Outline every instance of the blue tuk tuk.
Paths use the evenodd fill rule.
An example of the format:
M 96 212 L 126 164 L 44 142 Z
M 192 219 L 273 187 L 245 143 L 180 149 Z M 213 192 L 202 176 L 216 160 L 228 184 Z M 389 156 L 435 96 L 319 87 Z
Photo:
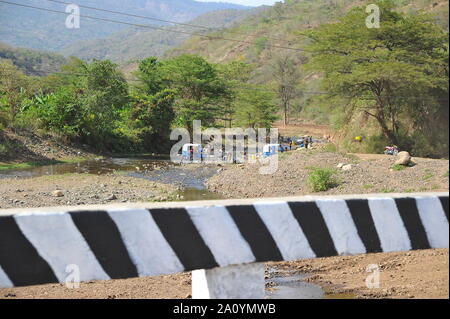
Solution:
M 182 150 L 182 161 L 191 162 L 201 162 L 203 159 L 203 149 L 201 144 L 184 144 Z
M 284 152 L 285 150 L 285 148 L 280 144 L 268 144 L 263 147 L 263 157 L 267 158 L 276 154 L 279 152 Z

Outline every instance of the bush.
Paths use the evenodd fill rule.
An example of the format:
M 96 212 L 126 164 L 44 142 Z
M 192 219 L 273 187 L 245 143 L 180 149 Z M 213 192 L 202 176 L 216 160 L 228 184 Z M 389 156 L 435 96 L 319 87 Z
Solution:
M 307 183 L 313 192 L 319 192 L 326 191 L 338 185 L 338 182 L 336 178 L 336 170 L 328 168 L 312 168 L 308 175 L 307 179 Z

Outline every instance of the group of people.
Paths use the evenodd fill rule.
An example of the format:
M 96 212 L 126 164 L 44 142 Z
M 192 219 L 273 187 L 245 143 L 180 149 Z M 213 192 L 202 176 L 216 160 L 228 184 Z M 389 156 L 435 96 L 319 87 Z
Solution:
M 290 150 L 294 149 L 296 145 L 299 145 L 300 147 L 304 147 L 307 149 L 311 147 L 313 143 L 313 137 L 311 136 L 306 136 L 302 138 L 297 140 L 297 143 L 296 140 L 289 137 L 288 139 L 287 137 L 287 142 L 289 146 L 289 150 Z
M 233 152 L 226 151 L 225 146 L 219 148 L 216 153 L 213 145 L 207 144 L 203 147 L 199 144 L 186 144 L 183 149 L 181 161 L 186 160 L 184 161 L 194 162 L 196 161 L 201 162 L 210 160 L 212 154 L 214 154 L 215 159 L 220 161 L 236 163 L 242 162 L 248 159 L 248 149 L 244 147 L 244 150 L 238 151 L 236 147 L 233 147 Z M 297 146 L 299 147 L 308 149 L 312 147 L 313 141 L 313 136 L 305 136 L 301 138 L 293 138 L 289 137 L 280 139 L 279 150 L 282 152 L 290 150 L 295 150 Z M 259 155 L 253 155 L 251 159 L 256 159 Z

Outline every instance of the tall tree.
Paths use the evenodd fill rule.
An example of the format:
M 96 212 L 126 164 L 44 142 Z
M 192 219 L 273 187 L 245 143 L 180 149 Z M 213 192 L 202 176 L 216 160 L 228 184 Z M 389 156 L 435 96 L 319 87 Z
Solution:
M 276 81 L 277 90 L 283 112 L 284 125 L 287 125 L 289 122 L 289 116 L 291 105 L 292 100 L 298 96 L 296 88 L 300 79 L 300 75 L 298 70 L 298 66 L 294 58 L 287 54 L 280 54 L 275 60 L 273 65 L 272 65 L 274 77 Z
M 277 112 L 278 107 L 275 102 L 275 96 L 271 91 L 258 90 L 258 88 L 254 88 L 254 90 L 241 90 L 237 96 L 236 107 L 236 113 L 235 115 L 236 123 L 241 126 L 251 128 L 265 128 L 269 129 L 275 121 L 279 119 Z
M 230 89 L 231 94 L 228 99 L 223 99 L 222 104 L 221 119 L 231 128 L 235 119 L 237 108 L 242 107 L 240 97 L 252 91 L 252 87 L 247 83 L 251 76 L 252 72 L 252 66 L 241 61 L 233 61 L 229 63 L 216 65 L 220 74 L 226 82 L 227 87 Z
M 142 144 L 146 150 L 155 150 L 167 153 L 167 147 L 170 140 L 171 125 L 175 115 L 173 108 L 175 93 L 173 90 L 165 89 L 151 96 L 143 95 L 134 96 L 132 103 L 132 113 L 131 117 L 133 121 L 133 128 L 138 129 L 138 136 Z
M 436 103 L 430 104 L 430 99 L 442 96 L 443 91 L 448 95 L 448 35 L 436 25 L 431 17 L 421 14 L 408 16 L 395 12 L 391 1 L 380 1 L 376 3 L 380 7 L 381 15 L 380 28 L 368 28 L 365 23 L 367 15 L 364 7 L 355 8 L 337 22 L 323 25 L 316 30 L 305 33 L 313 40 L 308 50 L 313 51 L 311 65 L 325 74 L 323 85 L 325 89 L 338 95 L 351 97 L 351 102 L 347 110 L 362 112 L 376 120 L 385 138 L 393 144 L 400 144 L 401 117 L 417 117 L 423 110 L 423 105 L 440 105 Z M 360 105 L 355 109 L 350 105 Z
M 22 101 L 27 95 L 27 90 L 30 83 L 29 79 L 15 66 L 8 60 L 0 60 L 0 96 L 3 96 L 3 101 L 4 99 L 6 105 L 3 106 L 7 108 L 8 118 L 8 124 L 12 125 L 14 122 L 17 114 L 19 110 L 19 107 Z
M 214 125 L 219 118 L 223 117 L 224 108 L 222 106 L 226 99 L 231 99 L 231 92 L 226 82 L 218 71 L 216 66 L 210 63 L 200 56 L 187 54 L 161 61 L 149 60 L 144 60 L 139 67 L 138 76 L 141 83 L 138 87 L 140 87 L 141 92 L 147 88 L 147 93 L 151 94 L 158 90 L 171 89 L 176 92 L 174 106 L 177 124 L 184 126 L 191 132 L 193 128 L 192 124 L 194 120 L 201 120 L 203 126 L 209 126 Z
M 127 104 L 129 100 L 128 89 L 128 85 L 122 73 L 118 70 L 118 66 L 107 60 L 105 61 L 95 61 L 87 66 L 87 75 L 85 93 L 85 100 L 87 105 L 90 130 L 93 134 L 93 138 L 98 138 L 98 142 L 103 142 L 110 134 L 116 122 L 119 118 L 119 113 Z

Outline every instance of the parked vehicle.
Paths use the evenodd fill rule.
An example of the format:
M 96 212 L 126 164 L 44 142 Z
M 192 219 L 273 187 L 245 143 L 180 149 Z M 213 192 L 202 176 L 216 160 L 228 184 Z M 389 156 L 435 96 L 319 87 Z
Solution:
M 385 149 L 384 154 L 389 155 L 394 155 L 394 156 L 398 155 L 399 151 L 397 146 L 386 146 Z
M 285 148 L 280 144 L 268 144 L 263 147 L 263 157 L 269 157 L 274 155 L 278 153 L 279 152 L 285 152 Z
M 203 160 L 203 149 L 201 144 L 185 144 L 182 149 L 182 161 L 191 162 L 198 162 Z
M 296 139 L 295 142 L 296 145 L 301 148 L 305 147 L 305 139 L 303 138 L 298 138 L 300 139 Z

